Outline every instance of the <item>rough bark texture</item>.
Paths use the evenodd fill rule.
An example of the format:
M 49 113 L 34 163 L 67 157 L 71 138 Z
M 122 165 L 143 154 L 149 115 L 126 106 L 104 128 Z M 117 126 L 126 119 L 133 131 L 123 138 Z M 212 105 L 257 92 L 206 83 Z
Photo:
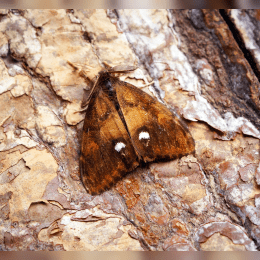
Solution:
M 228 10 L 220 12 L 216 10 L 13 10 L 0 10 L 0 222 L 0 238 L 1 250 L 247 250 L 257 250 L 260 246 L 260 190 L 259 143 L 260 133 L 259 70 L 260 66 L 259 11 Z M 129 174 L 112 189 L 98 196 L 90 196 L 82 186 L 79 176 L 79 155 L 84 114 L 80 111 L 84 92 L 89 92 L 90 86 L 78 70 L 69 65 L 68 61 L 81 68 L 91 80 L 102 69 L 101 64 L 106 61 L 110 66 L 121 65 L 138 65 L 139 69 L 134 72 L 123 75 L 122 79 L 138 86 L 153 80 L 155 84 L 143 90 L 161 100 L 185 119 L 196 143 L 196 155 L 185 157 L 165 163 L 152 163 Z

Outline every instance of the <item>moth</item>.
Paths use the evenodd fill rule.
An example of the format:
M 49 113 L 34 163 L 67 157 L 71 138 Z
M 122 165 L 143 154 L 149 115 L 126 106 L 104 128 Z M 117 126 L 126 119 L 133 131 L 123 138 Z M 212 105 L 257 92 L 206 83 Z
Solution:
M 99 194 L 109 189 L 128 173 L 132 171 L 142 163 L 146 163 L 161 160 L 165 161 L 175 159 L 195 152 L 195 146 L 194 141 L 187 127 L 168 108 L 145 92 L 131 84 L 122 81 L 114 74 L 119 73 L 133 71 L 135 67 L 120 68 L 119 67 L 105 69 L 99 73 L 93 87 L 89 100 L 84 123 L 82 138 L 80 161 L 80 169 L 81 179 L 87 191 L 93 195 Z

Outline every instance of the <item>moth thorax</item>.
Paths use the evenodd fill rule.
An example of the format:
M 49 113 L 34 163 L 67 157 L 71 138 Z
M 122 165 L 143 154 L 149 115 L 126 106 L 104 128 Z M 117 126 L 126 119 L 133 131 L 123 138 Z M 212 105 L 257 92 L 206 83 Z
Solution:
M 111 82 L 109 79 L 105 81 L 105 86 L 108 91 L 113 91 L 113 87 Z
M 107 92 L 112 94 L 113 92 L 114 94 L 115 90 L 111 81 L 109 78 L 106 78 L 104 81 L 104 86 Z

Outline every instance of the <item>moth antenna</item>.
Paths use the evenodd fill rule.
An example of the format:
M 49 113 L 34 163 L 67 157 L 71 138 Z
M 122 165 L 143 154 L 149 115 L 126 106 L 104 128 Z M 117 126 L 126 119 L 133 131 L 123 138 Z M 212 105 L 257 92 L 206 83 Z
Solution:
M 154 81 L 151 82 L 144 85 L 139 86 L 137 85 L 138 88 L 144 88 L 153 84 L 154 84 Z
M 82 105 L 82 109 L 79 110 L 73 113 L 83 112 L 86 111 L 90 100 L 91 99 L 96 88 L 99 77 L 99 75 L 96 79 L 96 80 L 87 99 Z
M 74 63 L 76 62 L 73 63 L 69 61 L 67 61 L 68 64 L 74 68 L 74 69 L 79 70 L 82 68 L 87 68 L 84 70 L 89 71 L 92 69 L 94 69 L 94 67 L 89 65 L 83 65 L 79 63 Z
M 142 70 L 138 68 L 138 70 L 142 75 L 142 77 L 146 84 L 142 86 L 139 87 L 143 88 L 150 85 L 154 84 L 154 81 L 153 81 L 149 83 L 146 76 L 144 74 Z
M 86 105 L 85 103 L 85 106 L 81 109 L 73 113 L 76 113 L 83 112 L 87 110 L 88 104 L 89 103 L 88 101 Z
M 79 73 L 79 75 L 86 79 L 88 79 L 88 78 L 85 72 L 87 71 L 91 71 L 89 70 L 80 70 Z
M 89 65 L 88 66 L 86 65 L 82 66 L 81 64 L 77 63 L 73 63 L 69 61 L 66 62 L 74 69 L 78 71 L 79 75 L 85 78 L 85 79 L 89 79 L 88 78 L 85 72 L 90 71 L 94 69 L 95 68 Z
M 72 113 L 74 114 L 82 112 L 85 112 L 87 110 L 88 104 L 90 102 L 84 102 L 86 103 L 83 108 Z
M 103 60 L 102 64 L 105 68 L 106 69 L 108 70 L 113 68 L 106 62 L 104 61 Z
M 103 61 L 103 65 L 107 71 L 107 72 L 112 73 L 125 73 L 136 70 L 137 69 L 139 68 L 137 66 L 123 65 L 117 65 L 113 67 L 108 64 L 107 62 Z
M 92 96 L 92 92 L 93 92 L 92 90 L 89 96 L 88 95 L 87 101 L 83 102 L 85 103 L 81 105 L 82 108 L 81 109 L 74 112 L 75 114 L 81 112 L 85 112 L 87 110 L 89 102 Z

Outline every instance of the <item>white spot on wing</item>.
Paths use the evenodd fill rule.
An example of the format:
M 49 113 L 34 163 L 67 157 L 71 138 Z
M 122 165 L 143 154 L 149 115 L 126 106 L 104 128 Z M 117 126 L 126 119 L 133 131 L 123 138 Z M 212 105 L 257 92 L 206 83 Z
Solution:
M 115 150 L 118 152 L 119 152 L 124 148 L 127 146 L 122 142 L 118 142 L 115 146 Z
M 150 136 L 148 132 L 141 132 L 139 135 L 139 140 L 146 139 L 150 139 Z

